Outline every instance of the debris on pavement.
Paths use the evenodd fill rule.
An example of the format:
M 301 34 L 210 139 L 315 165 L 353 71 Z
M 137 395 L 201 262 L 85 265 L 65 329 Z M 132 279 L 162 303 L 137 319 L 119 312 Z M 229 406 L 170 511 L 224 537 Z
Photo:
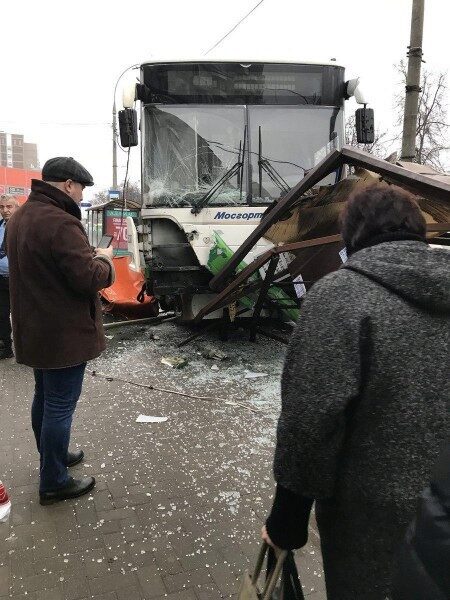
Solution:
M 181 368 L 185 367 L 188 363 L 188 361 L 183 357 L 179 357 L 173 356 L 175 357 L 164 357 L 161 359 L 161 363 L 168 366 L 172 368 Z
M 211 366 L 211 370 L 215 371 L 219 371 L 219 367 L 215 364 Z
M 218 349 L 213 348 L 209 347 L 211 348 L 207 348 L 200 354 L 205 358 L 220 361 L 222 361 L 228 359 L 228 355 L 224 352 Z
M 136 423 L 158 423 L 165 422 L 169 419 L 166 417 L 152 416 L 141 414 L 136 418 Z
M 199 396 L 182 392 L 176 390 L 163 388 L 149 384 L 146 384 L 133 381 L 118 377 L 112 377 L 96 371 L 94 370 L 91 374 L 95 377 L 100 377 L 110 382 L 116 381 L 127 384 L 139 387 L 162 392 L 200 400 L 211 401 L 215 400 L 215 398 L 207 396 Z
M 159 593 L 158 597 L 229 598 L 238 591 L 238 573 L 253 561 L 259 547 L 258 533 L 269 508 L 274 486 L 271 471 L 276 422 L 279 412 L 281 376 L 285 346 L 260 337 L 257 350 L 243 328 L 231 332 L 232 340 L 220 342 L 215 331 L 192 343 L 187 352 L 176 351 L 181 327 L 167 322 L 154 331 L 162 337 L 160 342 L 149 340 L 150 324 L 143 333 L 136 327 L 116 332 L 103 355 L 92 363 L 85 380 L 84 394 L 77 408 L 72 442 L 85 450 L 86 459 L 73 476 L 93 475 L 98 483 L 92 494 L 48 510 L 40 507 L 36 501 L 39 462 L 29 424 L 28 403 L 17 401 L 18 394 L 28 396 L 33 387 L 33 374 L 19 365 L 6 366 L 0 375 L 2 414 L 0 425 L 0 477 L 13 495 L 9 524 L 0 524 L 0 599 L 5 584 L 13 597 L 32 600 L 110 595 L 129 599 Z M 317 536 L 311 529 L 308 547 L 298 552 L 309 588 L 315 587 L 314 600 L 325 600 L 320 567 L 320 550 Z M 160 364 L 162 356 L 182 356 L 190 361 L 184 369 L 172 369 Z M 207 347 L 219 348 L 228 354 L 228 361 L 206 360 L 200 353 Z M 139 414 L 169 417 L 165 423 L 135 423 Z M 269 373 L 266 378 L 244 380 L 244 370 Z M 32 573 L 35 565 L 47 570 L 37 577 Z M 120 340 L 129 331 L 133 340 Z M 190 397 L 195 394 L 209 398 L 201 400 Z
M 147 384 L 140 383 L 118 377 L 111 377 L 96 371 L 92 371 L 92 376 L 101 377 L 111 382 L 115 381 L 139 387 L 162 392 L 170 394 L 174 394 L 189 398 L 211 402 L 218 401 L 223 402 L 227 404 L 244 408 L 252 412 L 257 413 L 261 412 L 258 408 L 242 402 L 234 401 L 229 401 L 218 398 L 214 398 L 209 396 L 200 396 L 163 388 Z
M 265 377 L 269 376 L 268 375 L 268 373 L 260 372 L 254 372 L 247 370 L 245 372 L 245 379 L 255 379 Z

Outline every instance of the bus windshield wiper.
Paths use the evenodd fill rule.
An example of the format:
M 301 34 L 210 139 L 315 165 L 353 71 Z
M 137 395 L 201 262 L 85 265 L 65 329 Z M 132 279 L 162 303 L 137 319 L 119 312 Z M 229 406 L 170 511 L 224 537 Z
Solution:
M 199 201 L 195 202 L 190 212 L 197 215 L 208 203 L 217 191 L 228 181 L 237 173 L 242 169 L 243 165 L 243 161 L 238 161 L 228 169 L 225 173 L 202 197 Z
M 275 168 L 271 165 L 270 161 L 262 157 L 258 162 L 260 168 L 266 172 L 272 181 L 282 192 L 287 193 L 290 189 L 288 184 Z M 262 186 L 260 183 L 260 189 Z
M 262 197 L 262 171 L 264 170 L 273 182 L 282 192 L 287 193 L 290 188 L 288 184 L 277 170 L 272 165 L 270 160 L 264 157 L 262 153 L 262 129 L 259 125 L 259 143 L 258 156 L 259 178 L 259 196 Z
M 202 209 L 206 206 L 218 190 L 222 188 L 234 175 L 238 174 L 238 185 L 240 185 L 240 192 L 242 196 L 243 173 L 246 139 L 246 129 L 245 127 L 244 136 L 244 140 L 242 146 L 242 155 L 240 149 L 239 152 L 238 159 L 208 191 L 196 202 L 193 202 L 193 206 L 191 210 L 191 214 L 199 214 Z

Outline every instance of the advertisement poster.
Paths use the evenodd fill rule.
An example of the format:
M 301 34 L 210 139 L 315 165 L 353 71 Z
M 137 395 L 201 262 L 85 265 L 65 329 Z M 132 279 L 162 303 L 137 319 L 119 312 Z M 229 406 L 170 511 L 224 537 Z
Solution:
M 132 217 L 136 222 L 138 218 L 138 211 L 125 210 L 119 209 L 106 209 L 105 212 L 104 234 L 113 235 L 112 247 L 115 249 L 115 255 L 119 256 L 128 254 L 127 229 L 126 221 L 127 217 Z

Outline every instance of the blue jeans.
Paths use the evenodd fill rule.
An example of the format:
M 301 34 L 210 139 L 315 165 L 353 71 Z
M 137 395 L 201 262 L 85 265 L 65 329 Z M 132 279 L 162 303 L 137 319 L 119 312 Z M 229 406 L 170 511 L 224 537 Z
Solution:
M 38 450 L 40 454 L 40 492 L 54 491 L 64 486 L 69 480 L 67 465 L 67 455 L 69 446 L 72 417 L 81 392 L 86 363 L 77 366 L 60 369 L 34 369 L 35 391 L 32 407 L 32 425 Z

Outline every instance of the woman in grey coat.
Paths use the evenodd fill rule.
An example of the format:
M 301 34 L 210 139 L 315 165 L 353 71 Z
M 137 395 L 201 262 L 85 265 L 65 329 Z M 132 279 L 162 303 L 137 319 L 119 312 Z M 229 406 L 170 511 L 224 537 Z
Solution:
M 278 426 L 274 470 L 277 488 L 273 507 L 262 536 L 277 547 L 297 548 L 306 543 L 309 513 L 314 500 L 322 548 L 328 600 L 389 600 L 396 550 L 414 513 L 417 497 L 428 481 L 441 447 L 449 433 L 449 397 L 450 249 L 431 248 L 425 241 L 426 225 L 418 206 L 408 193 L 396 187 L 378 184 L 360 192 L 349 200 L 342 222 L 342 233 L 349 257 L 342 268 L 318 281 L 308 293 L 287 353 L 282 380 L 282 408 Z

